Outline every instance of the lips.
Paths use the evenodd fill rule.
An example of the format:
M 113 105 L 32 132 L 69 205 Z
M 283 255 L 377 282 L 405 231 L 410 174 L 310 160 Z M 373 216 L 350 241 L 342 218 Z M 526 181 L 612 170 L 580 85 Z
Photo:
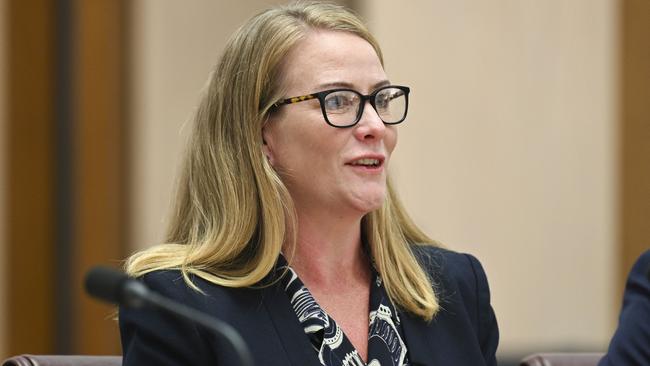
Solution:
M 380 165 L 380 160 L 378 159 L 373 159 L 365 158 L 363 159 L 359 159 L 350 163 L 350 165 L 357 166 L 368 166 L 375 167 Z
M 385 160 L 383 156 L 362 156 L 349 161 L 346 165 L 362 167 L 369 168 L 377 168 L 382 166 Z

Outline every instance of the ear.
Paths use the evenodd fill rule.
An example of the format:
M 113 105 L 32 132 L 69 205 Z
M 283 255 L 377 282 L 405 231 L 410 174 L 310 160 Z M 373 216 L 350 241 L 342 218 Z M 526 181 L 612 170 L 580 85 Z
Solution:
M 274 137 L 271 131 L 272 127 L 266 122 L 262 129 L 262 151 L 271 165 L 274 166 L 275 162 L 273 150 L 273 145 L 274 147 L 273 141 L 274 141 L 273 137 Z

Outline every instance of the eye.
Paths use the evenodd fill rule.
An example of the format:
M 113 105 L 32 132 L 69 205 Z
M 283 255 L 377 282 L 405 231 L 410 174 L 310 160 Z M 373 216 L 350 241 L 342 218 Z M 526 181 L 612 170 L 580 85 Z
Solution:
M 329 112 L 343 112 L 347 111 L 356 104 L 356 100 L 359 98 L 354 93 L 347 91 L 340 91 L 338 92 L 334 92 L 326 96 L 324 105 L 325 109 Z
M 389 108 L 392 101 L 402 95 L 399 89 L 388 88 L 381 91 L 376 95 L 375 100 L 375 104 L 377 108 L 385 109 Z
M 392 98 L 389 92 L 384 92 L 377 94 L 377 95 L 375 99 L 375 104 L 376 108 L 385 109 L 389 107 L 390 102 Z

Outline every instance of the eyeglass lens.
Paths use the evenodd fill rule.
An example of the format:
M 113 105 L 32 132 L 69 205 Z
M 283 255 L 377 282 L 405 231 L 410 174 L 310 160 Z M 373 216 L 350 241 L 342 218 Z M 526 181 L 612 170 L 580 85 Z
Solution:
M 324 98 L 324 109 L 331 124 L 338 126 L 347 126 L 355 124 L 359 115 L 361 97 L 357 92 L 345 90 L 343 91 L 336 91 L 329 94 Z M 399 122 L 403 119 L 406 112 L 407 104 L 406 95 L 400 88 L 383 88 L 375 95 L 374 102 L 374 106 L 377 113 L 383 122 L 390 124 Z

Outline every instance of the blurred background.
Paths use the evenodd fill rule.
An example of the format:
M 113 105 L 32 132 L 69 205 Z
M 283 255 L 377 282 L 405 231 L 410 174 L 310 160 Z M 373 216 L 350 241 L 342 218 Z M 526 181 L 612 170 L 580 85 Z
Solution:
M 390 172 L 409 211 L 423 229 L 451 249 L 473 253 L 482 261 L 491 284 L 493 304 L 501 327 L 500 362 L 508 365 L 528 353 L 543 351 L 604 351 L 616 324 L 625 276 L 635 258 L 650 245 L 650 1 L 646 0 L 352 0 L 340 2 L 360 12 L 382 45 L 391 81 L 413 87 L 408 121 L 399 128 L 399 141 Z M 66 0 L 0 0 L 0 265 L 0 358 L 19 353 L 120 354 L 119 335 L 111 307 L 91 300 L 81 290 L 84 271 L 96 264 L 119 266 L 131 252 L 160 242 L 189 120 L 209 73 L 229 35 L 246 19 L 278 1 Z

